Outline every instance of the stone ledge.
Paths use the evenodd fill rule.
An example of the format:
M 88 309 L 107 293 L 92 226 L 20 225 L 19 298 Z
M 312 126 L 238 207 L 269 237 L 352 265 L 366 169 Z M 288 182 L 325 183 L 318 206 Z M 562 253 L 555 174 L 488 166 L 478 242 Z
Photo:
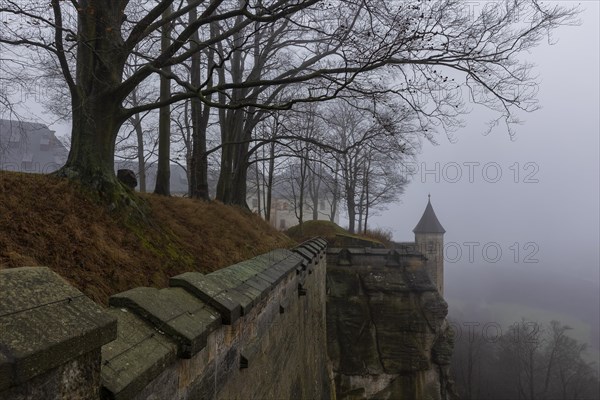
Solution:
M 310 250 L 300 246 L 296 248 L 295 247 L 294 252 L 295 252 L 304 258 L 303 265 L 304 266 L 305 266 L 312 262 L 312 261 L 315 257 L 314 253 Z
M 102 347 L 102 392 L 104 397 L 117 400 L 131 399 L 177 358 L 177 345 L 147 323 L 125 309 L 116 309 L 112 308 L 107 311 L 118 319 L 118 339 Z
M 170 279 L 170 286 L 183 288 L 206 303 L 218 310 L 221 315 L 224 324 L 231 324 L 250 311 L 254 304 L 262 299 L 302 262 L 302 258 L 288 250 L 278 249 L 206 275 L 194 272 L 185 273 Z
M 177 355 L 188 358 L 205 346 L 207 337 L 222 323 L 231 324 L 245 315 L 280 283 L 292 274 L 296 277 L 296 271 L 306 259 L 296 252 L 288 250 L 276 250 L 205 275 L 197 272 L 189 272 L 171 278 L 169 289 L 137 288 L 112 296 L 109 302 L 112 307 L 127 307 L 125 311 L 115 308 L 108 311 L 119 319 L 119 339 L 103 347 L 103 361 L 102 375 L 104 383 L 103 395 L 116 400 L 132 398 L 139 393 L 168 366 L 176 360 Z M 203 322 L 195 320 L 200 310 L 214 310 L 209 313 L 220 317 L 215 324 L 202 327 Z M 246 356 L 252 361 L 254 352 L 252 346 L 244 346 L 242 357 Z M 278 313 L 286 312 L 289 305 L 289 299 L 279 303 Z M 323 254 L 322 250 L 310 258 L 310 265 Z M 324 242 L 316 241 L 310 248 L 322 247 Z M 297 278 L 303 282 L 306 273 Z
M 208 335 L 221 325 L 221 317 L 218 312 L 183 289 L 176 288 L 159 289 L 143 287 L 134 289 L 112 296 L 109 300 L 109 304 L 114 307 L 126 307 L 155 326 L 159 331 L 164 332 L 170 336 L 178 343 L 180 357 L 189 358 L 205 347 Z
M 0 270 L 0 348 L 0 391 L 12 386 L 21 384 L 74 358 L 97 349 L 116 338 L 117 330 L 116 320 L 104 312 L 98 305 L 71 286 L 57 274 L 45 267 L 24 267 Z
M 321 252 L 320 246 L 315 242 L 311 240 L 303 243 L 298 247 L 302 247 L 312 252 L 315 257 Z
M 230 325 L 240 318 L 242 311 L 242 305 L 245 307 L 252 302 L 252 299 L 236 290 L 223 280 L 221 280 L 217 277 L 194 272 L 189 272 L 174 277 L 170 279 L 170 286 L 183 288 L 206 303 L 215 308 L 221 315 L 223 324 Z

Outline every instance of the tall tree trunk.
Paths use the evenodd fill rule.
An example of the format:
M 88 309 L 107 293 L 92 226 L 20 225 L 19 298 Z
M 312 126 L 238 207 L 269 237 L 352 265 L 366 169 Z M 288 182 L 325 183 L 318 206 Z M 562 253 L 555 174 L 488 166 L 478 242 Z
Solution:
M 367 204 L 365 208 L 365 212 L 363 229 L 364 229 L 363 233 L 366 234 L 367 232 L 368 227 L 367 226 L 369 214 L 369 208 L 368 204 L 369 200 L 369 195 L 367 191 L 366 198 L 367 196 L 366 202 L 367 200 Z
M 350 195 L 354 195 L 353 191 L 347 191 L 348 195 L 348 197 L 346 200 L 346 205 L 348 208 L 348 230 L 350 233 L 354 233 L 355 226 L 356 222 L 356 210 L 354 207 L 354 199 L 350 199 Z
M 130 119 L 136 133 L 137 145 L 138 171 L 138 178 L 139 190 L 142 194 L 146 192 L 146 169 L 144 149 L 144 142 L 142 124 L 142 119 L 139 113 L 135 113 Z M 132 92 L 132 104 L 135 106 L 138 106 L 137 89 Z
M 275 144 L 274 140 L 270 143 L 269 156 L 269 166 L 268 175 L 267 194 L 266 192 L 267 199 L 266 203 L 265 216 L 266 220 L 270 222 L 271 220 L 272 196 L 272 192 L 274 176 L 275 156 Z M 273 134 L 274 138 L 276 135 L 276 131 L 278 124 L 276 120 L 276 126 L 275 131 Z
M 90 101 L 73 107 L 72 122 L 72 143 L 68 158 L 63 168 L 56 173 L 79 180 L 87 186 L 111 197 L 118 184 L 114 171 L 114 161 L 115 141 L 119 130 L 123 122 L 119 117 L 120 104 L 106 97 L 105 101 Z
M 208 163 L 206 143 L 206 133 L 210 116 L 210 107 L 206 105 L 202 108 L 202 104 L 199 98 L 192 98 L 191 104 L 192 124 L 193 129 L 192 140 L 192 153 L 190 167 L 190 173 L 189 190 L 191 198 L 196 198 L 204 200 L 209 200 L 208 172 Z M 198 52 L 192 56 L 191 63 L 191 83 L 193 87 L 199 88 L 201 84 L 201 54 Z M 211 48 L 208 53 L 207 60 L 207 67 L 209 71 L 212 68 L 214 63 L 214 50 Z M 194 6 L 189 13 L 189 20 L 193 21 L 197 20 L 197 10 Z M 196 31 L 192 36 L 192 40 L 196 43 L 200 42 L 199 33 Z M 210 31 L 213 38 L 216 34 L 215 24 L 211 24 Z M 209 87 L 212 87 L 212 79 L 209 78 Z
M 258 161 L 256 161 L 255 166 L 256 181 L 257 193 L 257 207 L 258 215 L 262 217 L 262 212 L 261 201 L 262 197 L 261 193 L 263 185 L 262 184 L 262 180 L 259 168 Z
M 237 182 L 241 178 L 236 172 L 236 160 L 239 160 L 240 156 L 237 144 L 241 141 L 243 133 L 243 110 L 230 109 L 226 111 L 222 110 L 219 114 L 222 146 L 221 153 L 221 167 L 217 189 L 216 199 L 226 204 L 234 204 L 234 196 L 233 189 Z M 235 83 L 241 83 L 243 76 L 243 62 L 240 48 L 244 40 L 242 32 L 236 32 L 233 36 L 233 40 L 235 48 L 232 52 L 231 57 L 231 80 Z M 243 96 L 241 89 L 232 89 L 230 104 L 236 104 Z M 225 72 L 223 68 L 219 68 L 219 84 L 226 84 Z M 226 104 L 228 100 L 224 93 L 219 92 L 219 103 Z M 222 47 L 220 43 L 218 45 L 218 50 L 222 55 Z
M 339 174 L 340 166 L 338 161 L 336 159 L 335 163 L 334 180 L 333 185 L 331 207 L 330 222 L 336 222 L 335 219 L 337 212 L 338 203 L 339 199 Z
M 369 188 L 369 174 L 370 164 L 368 161 L 366 169 L 365 170 L 365 177 L 363 185 L 364 186 L 365 200 L 364 221 L 363 230 L 363 234 L 367 234 L 367 225 L 369 214 L 370 205 Z
M 241 110 L 229 110 L 220 114 L 221 122 L 221 138 L 223 145 L 221 151 L 221 169 L 217 186 L 217 199 L 226 204 L 237 204 L 242 205 L 242 203 L 236 203 L 234 197 L 235 197 L 234 188 L 239 184 L 246 185 L 245 176 L 240 176 L 238 163 L 242 157 L 238 143 L 242 140 L 243 123 L 242 119 L 243 115 Z
M 78 25 L 77 66 L 73 84 L 70 88 L 72 103 L 72 126 L 71 147 L 66 163 L 56 174 L 80 181 L 85 186 L 96 191 L 113 205 L 117 195 L 126 193 L 115 177 L 114 162 L 115 141 L 120 128 L 126 119 L 123 113 L 122 104 L 125 94 L 116 92 L 122 80 L 126 55 L 120 45 L 122 41 L 119 28 L 121 25 L 122 13 L 116 12 L 112 4 L 105 3 L 91 4 L 83 0 L 78 17 Z
M 154 192 L 157 194 L 170 196 L 170 142 L 171 138 L 170 125 L 170 106 L 160 107 L 159 116 L 159 136 L 158 159 L 156 183 Z M 171 96 L 170 84 L 170 79 L 162 75 L 160 76 L 160 101 L 167 101 Z M 169 23 L 163 27 L 161 38 L 161 50 L 164 51 L 171 45 L 171 28 Z M 163 12 L 163 18 L 170 18 L 172 7 L 170 6 Z M 163 73 L 169 73 L 171 69 L 170 67 L 163 67 Z
M 141 124 L 141 119 L 139 115 L 140 114 L 136 114 L 132 117 L 135 122 L 135 128 L 137 139 L 137 146 L 138 168 L 139 191 L 142 193 L 146 193 L 146 167 L 144 149 L 144 145 L 143 130 Z
M 355 189 L 356 185 L 356 179 L 354 169 L 351 162 L 348 161 L 346 157 L 344 161 L 345 165 L 343 170 L 344 176 L 344 183 L 346 202 L 348 214 L 349 225 L 349 229 L 348 229 L 350 233 L 355 233 L 356 211 Z
M 320 169 L 319 173 L 316 172 L 316 165 L 314 165 L 310 172 L 309 187 L 312 206 L 312 220 L 318 220 L 319 218 L 320 191 L 322 171 L 322 167 L 318 168 Z
M 239 110 L 231 110 L 226 113 L 227 123 L 221 125 L 227 127 L 224 132 L 222 128 L 222 143 L 221 172 L 217 188 L 217 199 L 227 204 L 232 204 L 248 209 L 246 200 L 247 194 L 247 182 L 249 163 L 249 149 L 252 132 L 258 121 L 258 116 L 252 106 L 247 109 Z M 242 55 L 242 47 L 246 39 L 244 31 L 239 31 L 233 34 L 234 49 L 231 53 L 231 82 L 240 84 L 244 81 L 245 62 L 246 58 Z M 230 104 L 237 104 L 244 101 L 256 101 L 257 93 L 249 96 L 250 88 L 232 89 Z M 259 22 L 255 22 L 254 62 L 257 66 L 260 58 Z M 220 84 L 225 82 L 224 73 L 219 75 Z M 259 78 L 254 70 L 251 80 L 255 80 Z M 240 7 L 245 6 L 245 0 L 239 0 Z M 241 16 L 237 22 L 241 22 Z
M 231 192 L 231 198 L 230 203 L 244 208 L 248 208 L 246 199 L 247 195 L 247 184 L 249 164 L 248 154 L 249 146 L 249 141 L 251 136 L 251 132 L 246 132 L 243 136 L 245 143 L 241 143 L 235 146 L 236 150 L 233 168 L 233 176 Z

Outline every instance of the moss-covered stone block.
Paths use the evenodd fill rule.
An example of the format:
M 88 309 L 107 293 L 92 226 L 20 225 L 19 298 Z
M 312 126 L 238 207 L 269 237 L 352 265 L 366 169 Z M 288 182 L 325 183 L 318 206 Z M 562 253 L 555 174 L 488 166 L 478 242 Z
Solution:
M 8 387 L 22 384 L 37 376 L 80 356 L 100 349 L 102 345 L 115 339 L 117 331 L 116 320 L 95 303 L 69 284 L 50 269 L 42 267 L 25 267 L 0 270 L 0 392 Z
M 188 358 L 195 354 L 205 347 L 208 335 L 221 325 L 221 316 L 216 310 L 184 290 L 180 288 L 155 289 L 142 287 L 133 289 L 113 296 L 109 299 L 109 304 L 114 307 L 125 307 L 151 323 L 159 330 L 171 336 L 179 345 L 179 352 L 182 357 Z

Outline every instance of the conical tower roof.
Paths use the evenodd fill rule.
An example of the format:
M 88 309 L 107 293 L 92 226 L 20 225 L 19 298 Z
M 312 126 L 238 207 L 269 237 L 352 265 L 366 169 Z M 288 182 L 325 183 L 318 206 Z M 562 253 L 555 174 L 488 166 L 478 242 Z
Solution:
M 445 233 L 445 229 L 443 228 L 436 215 L 431 204 L 429 195 L 428 202 L 422 217 L 416 226 L 413 230 L 414 233 Z

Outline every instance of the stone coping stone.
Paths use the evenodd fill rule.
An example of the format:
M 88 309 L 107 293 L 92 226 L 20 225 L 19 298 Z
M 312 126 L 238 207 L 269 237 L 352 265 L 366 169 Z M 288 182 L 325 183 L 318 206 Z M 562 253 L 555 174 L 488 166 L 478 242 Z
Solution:
M 242 315 L 245 315 L 253 306 L 258 300 L 266 296 L 266 290 L 270 288 L 270 284 L 267 282 L 255 276 L 245 280 L 241 279 L 239 275 L 233 270 L 228 271 L 220 270 L 205 276 L 209 279 L 227 290 L 234 290 L 242 296 L 238 298 L 242 311 Z
M 94 350 L 115 339 L 117 334 L 116 320 L 95 303 L 69 284 L 65 280 L 48 268 L 42 267 L 24 267 L 0 270 L 0 391 L 12 386 L 21 384 L 74 358 Z
M 307 264 L 311 262 L 314 258 L 315 257 L 313 253 L 309 250 L 303 247 L 299 247 L 293 250 L 299 254 L 305 259 L 306 263 Z
M 102 384 L 102 393 L 111 399 L 120 400 L 131 399 L 177 359 L 177 344 L 146 322 L 126 309 L 109 308 L 107 312 L 118 319 L 118 334 L 117 339 L 103 346 L 102 351 L 102 368 L 101 372 Z
M 242 316 L 242 306 L 246 307 L 252 303 L 252 299 L 237 290 L 227 281 L 211 275 L 206 275 L 196 272 L 189 272 L 174 277 L 170 279 L 170 286 L 183 288 L 207 304 L 215 308 L 221 315 L 223 324 L 230 325 Z
M 239 268 L 244 268 L 257 274 L 267 271 L 271 264 L 266 258 L 255 258 L 257 257 L 250 259 L 237 264 L 234 264 Z
M 230 280 L 235 283 L 235 290 L 247 297 L 251 301 L 241 304 L 242 308 L 242 315 L 246 315 L 260 300 L 264 298 L 272 286 L 270 283 L 255 275 L 248 277 L 247 275 L 235 270 L 228 270 L 225 269 L 217 271 L 210 274 L 212 276 L 216 276 L 223 280 Z
M 311 242 L 318 246 L 320 252 L 324 251 L 327 246 L 327 244 L 323 239 L 317 238 L 315 239 Z
M 319 251 L 320 251 L 324 250 L 327 246 L 327 242 L 325 239 L 318 237 L 317 237 L 305 242 L 308 243 L 309 243 L 317 247 Z
M 245 262 L 241 262 L 222 269 L 218 271 L 215 271 L 215 274 L 220 273 L 229 273 L 230 275 L 235 277 L 242 282 L 253 276 L 258 275 L 256 274 L 263 271 L 258 269 L 257 269 L 255 265 Z
M 285 276 L 300 267 L 301 269 L 304 258 L 296 253 L 292 253 L 289 257 L 272 266 L 271 269 L 281 271 Z
M 254 305 L 261 299 L 265 297 L 267 292 L 272 288 L 272 284 L 269 282 L 254 274 L 249 274 L 247 270 L 233 269 L 227 268 L 214 272 L 210 275 L 214 275 L 224 279 L 230 279 L 237 282 L 235 287 L 239 292 L 244 294 L 252 300 L 252 303 L 248 305 L 250 308 Z
M 305 242 L 298 247 L 299 248 L 303 248 L 307 250 L 313 254 L 313 257 L 317 257 L 320 254 L 321 250 L 317 244 L 311 241 L 307 242 Z
M 321 244 L 323 250 L 327 247 L 328 243 L 326 240 L 320 237 L 319 237 L 315 239 L 314 240 Z
M 179 344 L 179 355 L 184 358 L 190 358 L 206 346 L 207 336 L 221 325 L 221 316 L 218 311 L 181 288 L 174 288 L 158 289 L 145 287 L 141 287 L 111 296 L 108 303 L 114 307 L 126 307 L 155 326 L 159 331 L 164 332 L 173 338 Z

